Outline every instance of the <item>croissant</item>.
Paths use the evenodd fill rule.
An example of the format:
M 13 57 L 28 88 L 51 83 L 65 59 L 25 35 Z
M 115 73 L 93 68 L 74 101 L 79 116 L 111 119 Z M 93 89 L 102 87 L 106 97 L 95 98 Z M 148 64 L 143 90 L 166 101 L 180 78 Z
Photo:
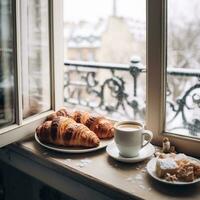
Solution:
M 61 116 L 70 117 L 74 119 L 77 123 L 81 123 L 88 127 L 88 128 L 92 131 L 101 139 L 108 139 L 113 137 L 114 135 L 114 128 L 112 123 L 104 117 L 91 115 L 90 113 L 86 112 L 74 111 L 76 112 L 70 112 L 65 108 L 59 109 L 56 113 L 57 116 Z
M 101 116 L 99 116 L 91 115 L 91 114 L 87 112 L 83 112 L 77 111 L 73 113 L 72 114 L 72 118 L 77 122 L 79 122 L 85 125 L 92 131 L 97 134 L 97 136 L 101 139 L 105 139 L 112 138 L 114 135 L 114 129 L 113 125 L 110 121 L 105 118 Z
M 36 133 L 38 137 L 41 142 L 53 144 L 63 146 L 74 146 L 91 147 L 95 147 L 99 145 L 100 141 L 96 134 L 90 130 L 85 125 L 78 123 L 75 122 L 72 118 L 59 116 L 61 117 L 55 117 L 50 121 L 46 121 L 42 124 L 36 129 Z
M 71 117 L 71 112 L 69 112 L 64 108 L 62 108 L 56 112 L 53 113 L 48 116 L 47 117 L 45 121 L 51 121 L 55 118 L 59 116 L 70 117 Z

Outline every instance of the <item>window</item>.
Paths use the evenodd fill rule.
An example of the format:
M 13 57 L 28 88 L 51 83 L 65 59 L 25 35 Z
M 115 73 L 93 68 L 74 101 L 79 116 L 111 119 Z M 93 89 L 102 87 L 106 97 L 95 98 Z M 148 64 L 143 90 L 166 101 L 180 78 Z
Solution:
M 62 1 L 56 2 L 52 0 L 24 0 L 20 1 L 8 0 L 2 0 L 0 3 L 0 69 L 0 146 L 3 146 L 34 132 L 37 125 L 39 125 L 44 118 L 46 116 L 54 110 L 62 105 L 62 93 L 59 89 L 55 90 L 55 88 L 62 88 L 60 84 L 62 81 L 62 68 L 63 62 L 62 53 L 57 49 L 62 49 L 62 37 L 57 35 L 58 33 L 54 31 L 62 32 L 62 18 L 60 17 L 59 10 L 62 6 Z M 58 91 L 59 95 L 55 92 Z
M 190 66 L 190 70 L 185 69 L 181 71 L 176 62 L 178 58 L 182 64 L 185 60 L 179 56 L 180 52 L 178 49 L 171 50 L 179 43 L 184 45 L 185 51 L 192 53 L 188 47 L 184 44 L 183 33 L 181 42 L 180 32 L 184 33 L 182 29 L 187 27 L 180 24 L 179 28 L 176 23 L 178 12 L 173 12 L 177 7 L 185 11 L 187 16 L 191 16 L 187 7 L 186 2 L 178 1 L 157 0 L 151 1 L 124 1 L 116 0 L 104 2 L 100 1 L 75 1 L 66 0 L 64 10 L 66 14 L 64 19 L 65 25 L 64 33 L 65 41 L 64 45 L 65 65 L 65 79 L 64 89 L 65 105 L 74 107 L 76 105 L 92 109 L 93 112 L 98 112 L 119 119 L 129 118 L 138 120 L 146 120 L 147 127 L 155 132 L 154 139 L 154 143 L 161 144 L 163 136 L 167 136 L 171 138 L 178 148 L 188 153 L 198 154 L 199 144 L 198 136 L 191 139 L 191 136 L 196 136 L 197 132 L 191 133 L 199 129 L 199 91 L 198 80 L 199 76 L 198 71 L 194 69 L 194 63 Z M 133 18 L 139 13 L 145 18 L 145 9 L 147 2 L 147 53 L 143 51 L 146 45 L 145 37 L 146 31 L 143 32 L 146 22 L 144 24 L 143 28 L 138 25 L 136 29 L 132 29 L 133 33 L 144 33 L 142 37 L 144 43 L 137 46 L 136 43 L 126 42 L 128 36 L 123 35 L 124 28 L 117 28 L 119 22 L 125 21 L 129 6 L 132 10 L 129 25 L 133 25 Z M 129 60 L 131 54 L 126 51 L 129 44 L 134 44 L 136 55 L 140 57 L 140 62 L 138 57 Z M 189 88 L 195 89 L 188 95 L 191 99 L 189 105 L 182 107 L 183 99 Z M 90 53 L 86 47 L 86 42 L 93 44 L 92 48 L 94 53 L 93 61 L 87 56 L 83 56 Z M 198 12 L 197 1 L 194 0 L 189 3 L 192 13 L 192 4 L 196 9 L 197 14 Z M 186 122 L 184 114 L 186 108 L 193 114 L 187 116 L 190 120 Z M 100 7 L 104 8 L 105 13 L 99 22 L 102 23 L 97 23 L 101 11 Z M 185 143 L 193 145 L 191 149 L 184 149 Z M 185 90 L 179 88 L 179 93 L 174 91 L 182 84 Z M 105 38 L 106 43 L 106 49 L 101 50 Z M 95 17 L 84 19 L 93 12 Z M 99 29 L 103 32 L 98 32 L 98 24 L 105 28 Z M 197 25 L 194 34 L 198 36 L 198 27 Z M 197 44 L 192 44 L 197 54 Z M 81 9 L 79 12 L 77 7 L 72 4 L 80 5 Z M 108 29 L 112 23 L 117 26 Z M 177 39 L 174 34 L 173 30 L 177 31 Z M 127 8 L 124 16 L 122 9 Z M 96 27 L 94 32 L 91 27 Z M 98 12 L 94 11 L 98 6 Z M 131 48 L 129 52 L 135 52 Z M 89 7 L 91 12 L 87 12 Z M 109 14 L 109 9 L 113 11 Z M 93 34 L 100 33 L 98 36 Z M 195 16 L 194 20 L 199 17 Z M 177 111 L 180 113 L 176 116 Z M 145 81 L 147 76 L 147 84 Z M 178 111 L 181 107 L 182 111 Z M 194 108 L 194 112 L 190 111 Z M 145 58 L 147 55 L 147 62 Z M 147 87 L 145 90 L 145 83 Z
M 168 50 L 167 55 L 167 63 L 168 73 L 167 77 L 166 102 L 166 131 L 184 135 L 192 137 L 200 137 L 200 86 L 199 82 L 200 72 L 200 57 L 199 59 L 200 48 L 199 44 L 200 38 L 199 31 L 200 33 L 199 24 L 200 20 L 199 19 L 198 14 L 200 10 L 200 6 L 199 1 L 194 0 L 190 1 L 183 0 L 181 1 L 179 0 L 175 2 L 171 0 L 168 0 L 168 39 L 167 48 Z
M 99 113 L 120 119 L 129 118 L 138 120 L 146 120 L 146 127 L 154 132 L 154 143 L 160 144 L 164 135 L 171 138 L 178 149 L 187 153 L 199 156 L 200 149 L 199 140 L 199 86 L 199 69 L 194 69 L 198 64 L 198 42 L 191 41 L 190 47 L 183 37 L 189 30 L 199 41 L 198 26 L 192 24 L 198 22 L 198 16 L 193 16 L 198 10 L 198 1 L 192 0 L 189 5 L 184 1 L 151 0 L 147 1 L 131 0 L 95 1 L 81 0 L 78 7 L 77 0 L 65 0 L 64 2 L 69 14 L 76 18 L 82 16 L 81 12 L 90 13 L 95 12 L 93 16 L 100 16 L 99 11 L 92 8 L 99 4 L 98 8 L 103 7 L 106 13 L 99 22 L 79 21 L 70 22 L 68 15 L 65 19 L 65 38 L 64 42 L 66 59 L 71 55 L 70 60 L 65 60 L 64 73 L 64 83 L 65 105 L 80 105 Z M 48 0 L 24 0 L 20 1 L 2 0 L 0 4 L 0 23 L 1 27 L 0 32 L 0 62 L 1 66 L 0 73 L 0 134 L 0 146 L 4 145 L 33 132 L 35 128 L 48 113 L 62 105 L 63 81 L 63 73 L 62 22 L 62 1 Z M 190 29 L 183 31 L 187 26 L 177 26 L 173 29 L 180 12 L 182 8 L 190 18 L 187 22 Z M 147 7 L 147 20 L 143 24 L 134 22 L 130 16 L 141 15 L 145 20 L 145 7 Z M 112 52 L 109 57 L 103 50 L 97 49 L 103 41 L 109 43 L 107 51 Z M 114 32 L 105 40 L 97 34 L 101 30 Z M 81 27 L 92 27 L 92 35 L 85 31 L 80 36 L 79 31 Z M 178 80 L 184 88 L 176 92 L 172 87 Z M 128 38 L 138 40 L 130 52 Z M 121 28 L 112 27 L 109 31 L 105 28 L 110 22 L 120 25 Z M 177 116 L 173 115 L 180 106 L 184 106 Z M 184 64 L 191 68 L 182 70 L 180 66 Z M 173 31 L 181 32 L 176 39 Z M 172 16 L 173 9 L 179 7 L 178 11 Z M 130 13 L 129 20 L 125 20 L 127 13 Z M 196 11 L 190 14 L 193 5 Z M 187 103 L 185 94 L 191 99 Z M 75 1 L 75 11 L 71 7 Z M 176 121 L 172 122 L 172 117 L 176 116 Z M 125 3 L 128 10 L 123 11 Z M 177 43 L 181 43 L 182 47 L 177 47 Z M 143 33 L 136 35 L 137 30 Z M 184 148 L 187 144 L 191 148 Z M 124 41 L 120 40 L 123 34 Z M 145 35 L 147 35 L 147 43 L 145 40 Z M 147 53 L 145 50 L 146 42 L 147 46 Z M 133 30 L 133 35 L 128 31 Z M 145 29 L 147 23 L 147 34 Z M 89 7 L 91 12 L 87 12 Z M 180 73 L 185 75 L 180 77 Z M 176 102 L 176 98 L 181 99 Z M 171 113 L 170 109 L 175 109 Z M 134 11 L 130 12 L 131 7 Z
M 22 22 L 21 29 L 21 46 L 23 58 L 22 59 L 22 97 L 23 115 L 23 119 L 28 117 L 45 111 L 50 110 L 51 106 L 50 91 L 50 70 L 49 31 L 48 1 L 48 0 L 39 1 L 33 0 L 23 2 L 21 10 L 21 18 Z
M 195 6 L 198 14 L 198 2 L 194 0 L 187 5 L 191 5 L 186 9 L 186 1 L 175 1 L 177 2 L 163 0 L 149 1 L 125 1 L 116 0 L 104 2 L 102 1 L 75 1 L 65 0 L 64 13 L 66 13 L 64 20 L 65 24 L 64 34 L 65 38 L 64 48 L 65 54 L 65 59 L 70 59 L 65 61 L 65 87 L 64 92 L 66 105 L 80 105 L 92 109 L 93 111 L 102 113 L 118 119 L 129 118 L 138 120 L 146 118 L 147 126 L 155 132 L 155 142 L 161 142 L 164 135 L 171 137 L 178 147 L 182 148 L 185 142 L 193 144 L 197 148 L 199 141 L 195 139 L 189 140 L 192 136 L 199 137 L 197 132 L 191 133 L 199 129 L 199 123 L 198 115 L 199 111 L 199 90 L 198 82 L 199 74 L 198 70 L 193 69 L 181 71 L 177 62 L 174 66 L 174 57 L 178 50 L 172 50 L 177 43 L 184 44 L 179 35 L 184 33 L 182 29 L 187 27 L 179 23 L 180 27 L 176 25 L 178 12 L 173 10 L 179 7 L 178 11 L 185 10 L 187 16 L 192 17 L 190 13 Z M 128 25 L 135 25 L 134 18 L 139 12 L 145 18 L 145 10 L 146 2 L 147 2 L 147 71 L 145 66 L 146 62 L 144 58 L 146 54 L 142 51 L 144 47 L 141 42 L 138 46 L 138 41 L 130 42 L 125 41 L 130 37 L 123 35 L 123 28 L 119 26 L 119 20 L 124 26 L 124 22 L 128 13 L 129 6 L 132 10 Z M 90 42 L 98 41 L 97 46 L 93 46 L 95 62 L 84 62 L 90 60 L 84 55 L 90 52 L 85 49 L 86 40 Z M 182 108 L 182 99 L 190 88 L 194 89 L 189 95 L 193 100 L 193 105 L 186 105 Z M 127 48 L 132 52 L 136 53 L 141 59 L 141 63 L 137 60 L 127 59 L 132 55 L 128 53 Z M 186 121 L 184 115 L 185 109 L 191 110 L 195 108 L 189 117 L 191 121 Z M 146 21 L 143 28 L 138 24 L 136 29 L 131 29 L 136 37 L 136 32 L 140 34 L 146 25 Z M 145 85 L 145 72 L 147 72 L 147 98 L 145 101 L 145 87 L 140 87 Z M 107 15 L 102 16 L 98 23 L 98 16 L 101 15 L 101 6 Z M 183 83 L 184 91 L 180 88 L 179 94 L 173 92 Z M 198 43 L 198 27 L 197 25 L 194 34 L 197 38 L 196 43 Z M 177 32 L 177 39 L 172 32 L 173 24 Z M 98 25 L 102 25 L 102 29 L 103 37 L 98 30 Z M 180 63 L 185 63 L 184 59 L 176 55 L 176 59 L 180 59 Z M 79 12 L 76 6 L 74 8 L 73 5 L 80 5 L 81 9 Z M 126 9 L 126 14 L 122 15 L 124 6 Z M 131 44 L 137 49 L 130 49 Z M 87 18 L 87 15 L 91 15 L 93 11 L 94 15 Z M 87 13 L 89 6 L 92 11 Z M 185 44 L 185 48 L 188 52 L 188 46 Z M 75 56 L 76 52 L 77 47 L 77 54 L 82 56 Z M 112 70 L 110 75 L 107 69 Z M 95 31 L 90 27 L 96 27 Z M 103 45 L 107 46 L 103 51 Z M 110 7 L 111 14 L 108 15 Z M 128 27 L 126 32 L 130 33 Z M 98 37 L 94 34 L 100 33 Z M 126 56 L 120 54 L 125 52 Z M 116 29 L 109 29 L 110 26 Z M 128 73 L 124 72 L 128 68 Z M 176 117 L 177 109 L 179 113 Z M 195 118 L 191 119 L 192 114 Z M 95 11 L 98 6 L 98 12 Z M 190 149 L 189 152 L 195 152 Z M 194 28 L 189 31 L 193 32 Z M 172 16 L 173 12 L 176 16 Z M 115 113 L 116 109 L 119 113 Z
M 15 111 L 16 105 L 15 98 L 16 94 L 15 81 L 16 76 L 15 63 L 15 55 L 14 46 L 15 42 L 14 31 L 14 23 L 13 2 L 9 0 L 0 1 L 0 56 L 0 128 L 15 123 Z
M 170 138 L 179 151 L 182 151 L 188 154 L 199 156 L 200 147 L 198 138 L 193 138 L 186 136 L 183 131 L 179 130 L 176 134 L 173 134 L 177 132 L 169 128 L 170 124 L 167 123 L 169 115 L 168 110 L 168 106 L 169 98 L 165 96 L 168 94 L 169 81 L 169 77 L 173 75 L 173 71 L 170 69 L 169 65 L 170 61 L 168 56 L 167 60 L 167 51 L 169 56 L 170 50 L 169 46 L 172 35 L 170 35 L 170 12 L 172 12 L 168 10 L 173 8 L 171 7 L 177 8 L 176 4 L 180 3 L 180 0 L 175 3 L 172 1 L 161 1 L 157 0 L 155 1 L 148 1 L 147 11 L 148 15 L 147 17 L 148 21 L 148 29 L 147 40 L 148 52 L 147 54 L 148 58 L 147 67 L 148 65 L 147 82 L 147 91 L 148 95 L 147 102 L 147 127 L 154 131 L 154 143 L 161 144 L 163 136 L 166 136 Z M 183 7 L 182 1 L 179 7 Z M 185 85 L 183 88 L 187 90 Z M 175 67 L 176 73 L 178 71 Z M 193 68 L 192 70 L 194 73 L 195 71 Z M 185 62 L 184 60 L 181 61 Z

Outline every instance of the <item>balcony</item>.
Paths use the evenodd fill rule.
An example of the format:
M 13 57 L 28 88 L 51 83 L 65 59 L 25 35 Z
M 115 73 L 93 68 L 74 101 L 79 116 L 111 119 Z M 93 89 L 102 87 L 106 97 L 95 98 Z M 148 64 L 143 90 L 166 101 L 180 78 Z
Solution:
M 79 107 L 104 115 L 116 120 L 131 119 L 144 121 L 145 116 L 146 98 L 146 87 L 145 89 L 146 81 L 146 67 L 141 64 L 139 60 L 133 59 L 130 63 L 130 65 L 122 64 L 115 64 L 95 63 L 87 62 L 67 61 L 64 63 L 65 67 L 64 78 L 64 99 L 65 105 L 70 106 L 75 109 Z M 166 104 L 166 125 L 168 130 L 176 133 L 176 130 L 182 130 L 187 132 L 186 135 L 193 136 L 200 136 L 200 122 L 198 114 L 193 114 L 199 112 L 200 104 L 200 97 L 199 93 L 200 85 L 200 70 L 173 68 L 168 68 L 167 71 Z

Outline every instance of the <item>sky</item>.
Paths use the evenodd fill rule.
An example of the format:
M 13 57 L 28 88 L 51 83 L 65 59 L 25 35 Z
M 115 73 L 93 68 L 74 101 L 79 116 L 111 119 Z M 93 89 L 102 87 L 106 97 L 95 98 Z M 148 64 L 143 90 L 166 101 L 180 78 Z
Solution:
M 64 4 L 64 21 L 77 22 L 83 20 L 94 22 L 101 18 L 106 18 L 111 15 L 112 15 L 113 11 L 113 4 L 114 0 L 63 0 Z M 200 9 L 200 0 L 168 0 L 168 16 L 174 20 L 181 20 L 186 17 L 188 21 L 189 20 L 194 20 L 194 13 L 199 13 Z M 133 19 L 137 19 L 141 21 L 146 21 L 146 0 L 116 0 L 117 4 L 117 16 L 129 17 Z
M 113 12 L 113 1 L 115 0 L 63 0 L 64 2 L 64 21 L 70 21 L 77 22 L 81 20 L 92 21 L 90 22 L 96 21 L 100 18 L 106 18 L 112 14 Z M 129 17 L 143 21 L 145 21 L 146 15 L 146 0 L 116 0 L 117 2 L 117 14 L 118 16 Z
M 199 16 L 200 8 L 200 0 L 168 0 L 168 15 L 170 20 L 177 20 L 183 23 L 187 22 L 185 21 L 195 20 L 196 17 Z

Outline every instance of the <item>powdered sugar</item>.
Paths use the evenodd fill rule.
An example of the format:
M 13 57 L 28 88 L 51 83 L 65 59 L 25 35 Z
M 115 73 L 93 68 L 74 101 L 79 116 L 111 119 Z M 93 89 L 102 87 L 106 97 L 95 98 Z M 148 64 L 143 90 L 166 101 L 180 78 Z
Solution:
M 92 161 L 92 160 L 85 158 L 86 159 L 81 159 L 79 163 L 77 163 L 77 166 L 81 168 L 88 166 Z

